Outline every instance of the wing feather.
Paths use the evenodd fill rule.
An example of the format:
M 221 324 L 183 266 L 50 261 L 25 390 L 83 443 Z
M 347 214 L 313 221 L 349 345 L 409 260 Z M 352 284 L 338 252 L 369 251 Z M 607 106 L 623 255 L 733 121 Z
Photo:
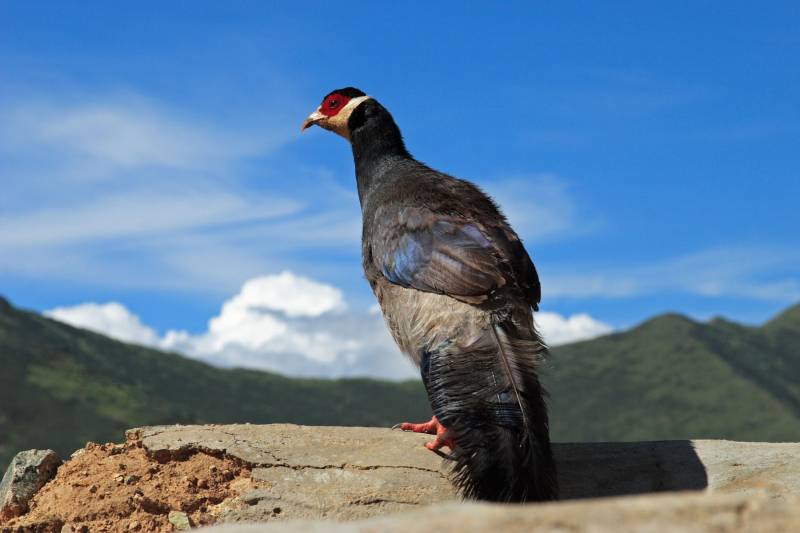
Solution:
M 419 208 L 408 208 L 400 211 L 394 220 L 381 220 L 384 230 L 376 233 L 371 244 L 373 261 L 384 277 L 392 283 L 425 291 L 445 294 L 469 303 L 483 303 L 496 289 L 512 284 L 524 288 L 529 285 L 531 305 L 538 303 L 538 279 L 526 252 L 519 241 L 509 242 L 505 233 L 484 228 L 480 223 L 453 216 L 438 215 Z M 515 260 L 521 251 L 535 279 L 520 280 L 515 270 Z

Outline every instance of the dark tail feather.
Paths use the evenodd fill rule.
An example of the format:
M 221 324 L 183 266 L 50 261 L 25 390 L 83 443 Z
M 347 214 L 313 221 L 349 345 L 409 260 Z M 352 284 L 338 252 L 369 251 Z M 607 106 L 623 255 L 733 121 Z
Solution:
M 547 413 L 543 390 L 536 374 L 536 366 L 546 348 L 531 327 L 521 331 L 510 322 L 500 324 L 467 347 L 458 347 L 454 341 L 425 355 L 422 367 L 423 378 L 434 413 L 442 424 L 451 431 L 456 445 L 452 478 L 464 497 L 490 501 L 515 502 L 555 500 L 558 492 L 555 467 L 550 446 Z

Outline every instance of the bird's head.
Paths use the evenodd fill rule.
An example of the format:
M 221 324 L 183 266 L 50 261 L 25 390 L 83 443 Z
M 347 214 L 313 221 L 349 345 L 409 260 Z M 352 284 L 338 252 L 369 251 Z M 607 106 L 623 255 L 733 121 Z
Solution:
M 348 122 L 352 113 L 359 105 L 370 97 L 360 90 L 352 87 L 335 90 L 326 95 L 317 109 L 306 118 L 301 127 L 302 132 L 311 126 L 317 125 L 325 129 L 332 131 L 349 140 L 350 136 L 350 130 Z

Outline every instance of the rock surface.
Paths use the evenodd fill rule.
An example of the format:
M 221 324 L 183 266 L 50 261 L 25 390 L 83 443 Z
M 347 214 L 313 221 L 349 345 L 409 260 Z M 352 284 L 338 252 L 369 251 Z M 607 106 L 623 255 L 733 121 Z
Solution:
M 213 453 L 224 453 L 252 466 L 252 478 L 258 488 L 239 497 L 245 506 L 231 509 L 221 516 L 222 521 L 268 521 L 307 518 L 349 520 L 414 509 L 419 506 L 458 499 L 447 479 L 447 464 L 423 447 L 429 436 L 374 428 L 308 427 L 290 425 L 238 426 L 166 427 L 145 428 L 131 432 L 151 454 L 162 459 L 179 457 L 198 449 Z M 800 445 L 699 440 L 623 443 L 583 443 L 554 445 L 563 500 L 691 490 L 720 494 L 735 494 L 739 499 L 722 499 L 732 509 L 751 496 L 759 499 L 765 489 L 772 499 L 784 499 L 800 493 Z M 492 514 L 483 506 L 463 506 L 465 513 Z M 715 507 L 721 504 L 716 500 L 701 499 L 698 505 Z M 680 501 L 677 510 L 694 509 L 695 503 Z M 610 513 L 626 504 L 619 503 L 609 508 Z
M 13 458 L 0 483 L 0 519 L 6 519 L 23 514 L 28 510 L 28 504 L 30 500 L 42 486 L 54 476 L 61 461 L 57 454 L 52 450 L 27 450 L 19 453 Z
M 281 499 L 283 516 L 340 516 L 349 518 L 377 513 L 357 511 L 364 506 L 378 504 L 398 510 L 416 505 L 456 499 L 456 495 L 447 479 L 447 463 L 422 446 L 430 436 L 376 428 L 316 427 L 275 424 L 271 425 L 195 426 L 168 426 L 130 430 L 129 437 L 140 439 L 147 452 L 163 461 L 200 450 L 212 453 L 223 453 L 253 467 L 253 478 L 269 489 L 260 489 L 246 498 L 250 503 Z M 800 443 L 750 443 L 698 440 L 619 443 L 570 443 L 554 445 L 562 499 L 577 499 L 671 491 L 704 490 L 719 493 L 752 493 L 765 488 L 779 497 L 800 492 Z
M 800 530 L 800 508 L 797 501 L 773 500 L 764 492 L 754 495 L 732 494 L 677 493 L 592 500 L 577 500 L 561 503 L 537 505 L 498 505 L 475 503 L 447 503 L 430 506 L 410 512 L 346 523 L 301 520 L 281 523 L 263 524 L 230 524 L 207 528 L 207 533 L 396 533 L 470 533 L 475 532 L 530 533 L 622 533 L 626 532 L 649 533 L 677 532 L 688 533 L 784 533 Z
M 313 427 L 277 424 L 273 425 L 167 426 L 134 429 L 128 432 L 128 454 L 141 452 L 161 469 L 194 461 L 198 455 L 230 461 L 242 468 L 242 476 L 224 486 L 228 495 L 205 514 L 219 522 L 251 522 L 270 523 L 271 531 L 421 531 L 477 531 L 501 528 L 505 531 L 749 531 L 788 531 L 787 524 L 800 524 L 800 444 L 743 443 L 723 441 L 668 441 L 660 442 L 555 444 L 563 503 L 540 505 L 512 506 L 460 503 L 447 478 L 447 463 L 422 446 L 431 436 L 375 428 Z M 156 524 L 155 531 L 168 521 L 140 514 L 134 517 L 139 524 Z M 246 524 L 229 524 L 220 531 L 251 531 Z M 34 516 L 50 485 L 31 503 Z M 134 492 L 145 480 L 128 485 L 124 480 L 118 485 Z M 352 521 L 335 527 L 325 520 Z M 198 513 L 187 498 L 185 511 Z M 679 494 L 648 494 L 667 491 L 684 491 Z M 64 523 L 80 524 L 75 515 Z M 611 497 L 589 501 L 585 498 Z
M 177 511 L 171 511 L 168 515 L 168 520 L 175 530 L 179 530 L 179 531 L 191 529 L 191 524 L 190 520 L 188 516 L 185 512 Z
M 430 436 L 373 428 L 333 427 L 315 427 L 275 424 L 271 425 L 199 426 L 173 426 L 136 429 L 128 432 L 129 439 L 140 440 L 145 450 L 159 461 L 178 459 L 199 450 L 212 454 L 224 454 L 250 466 L 253 489 L 240 496 L 241 507 L 234 506 L 220 516 L 223 521 L 263 521 L 275 519 L 316 518 L 353 519 L 406 510 L 421 505 L 454 499 L 456 495 L 447 479 L 442 459 L 422 446 Z

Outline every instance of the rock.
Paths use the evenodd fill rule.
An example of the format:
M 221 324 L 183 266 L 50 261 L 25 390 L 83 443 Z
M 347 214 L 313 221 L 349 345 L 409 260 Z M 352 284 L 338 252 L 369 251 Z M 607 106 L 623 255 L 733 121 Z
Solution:
M 459 499 L 447 479 L 447 464 L 423 447 L 429 436 L 375 428 L 315 427 L 275 424 L 270 425 L 188 426 L 167 426 L 136 429 L 129 432 L 129 438 L 141 443 L 147 452 L 161 461 L 177 459 L 199 451 L 230 456 L 252 467 L 251 479 L 254 487 L 240 495 L 241 506 L 231 505 L 219 515 L 221 521 L 267 521 L 325 517 L 340 520 L 351 520 L 416 509 L 422 506 Z M 583 443 L 554 445 L 563 500 L 632 495 L 671 491 L 702 491 L 719 494 L 755 495 L 766 489 L 772 499 L 786 499 L 800 494 L 800 444 L 747 443 L 699 440 L 620 443 Z
M 714 440 L 696 440 L 692 441 L 673 441 L 610 443 L 557 444 L 553 447 L 557 462 L 562 499 L 587 498 L 669 491 L 696 490 L 707 490 L 717 493 L 748 493 L 767 488 L 777 497 L 793 494 L 800 495 L 800 444 L 790 443 L 749 443 Z
M 691 532 L 800 531 L 800 444 L 745 443 L 722 441 L 666 441 L 654 442 L 554 444 L 563 501 L 555 504 L 499 505 L 460 502 L 447 477 L 449 464 L 422 446 L 431 436 L 376 428 L 314 427 L 279 424 L 274 425 L 166 426 L 129 430 L 127 450 L 137 450 L 144 462 L 135 473 L 148 475 L 130 485 L 123 482 L 134 472 L 130 458 L 112 457 L 130 466 L 102 472 L 102 480 L 122 479 L 109 490 L 133 494 L 142 515 L 134 518 L 143 532 L 159 516 L 163 528 L 182 529 L 214 521 L 234 523 L 216 531 L 430 531 L 590 531 L 600 533 L 615 531 L 686 531 Z M 227 482 L 225 495 L 196 507 L 189 505 L 144 505 L 134 492 L 145 484 L 146 477 L 159 472 L 162 478 L 153 487 L 176 496 L 199 491 L 203 480 L 211 487 Z M 77 506 L 99 499 L 104 492 L 84 485 L 71 504 Z M 197 467 L 171 479 L 163 473 L 200 459 Z M 87 484 L 81 467 L 75 468 L 75 477 Z M 27 516 L 35 513 L 45 491 Z M 250 529 L 241 522 L 258 522 Z M 70 486 L 71 478 L 60 480 Z M 64 468 L 58 478 L 71 470 Z
M 108 448 L 109 446 L 109 451 L 110 455 L 117 455 L 123 453 L 125 449 L 124 445 L 116 445 L 112 443 L 107 444 Z
M 232 524 L 217 526 L 204 530 L 210 533 L 416 533 L 463 533 L 495 531 L 505 533 L 567 533 L 683 532 L 688 533 L 782 533 L 800 530 L 800 500 L 771 499 L 766 492 L 755 494 L 712 494 L 693 492 L 612 498 L 529 505 L 509 505 L 453 502 L 435 505 L 409 512 L 346 523 L 302 520 L 268 524 Z
M 175 511 L 171 511 L 168 516 L 168 520 L 173 526 L 175 530 L 187 530 L 191 529 L 191 524 L 188 516 L 185 512 Z
M 82 455 L 86 452 L 86 448 L 82 448 L 75 451 L 70 455 L 70 459 L 74 459 L 81 456 Z
M 19 453 L 13 458 L 0 483 L 0 519 L 6 519 L 23 514 L 27 511 L 29 501 L 42 486 L 54 476 L 61 462 L 57 454 L 52 450 L 27 450 Z
M 66 524 L 61 528 L 60 533 L 88 533 L 88 527 L 84 525 L 76 525 Z
M 139 440 L 146 451 L 161 462 L 177 459 L 198 451 L 214 454 L 225 454 L 253 467 L 251 477 L 256 489 L 245 494 L 244 505 L 231 507 L 221 511 L 220 521 L 259 521 L 280 519 L 329 517 L 339 519 L 352 519 L 405 510 L 421 505 L 450 500 L 456 497 L 440 458 L 423 447 L 429 436 L 375 428 L 329 427 L 312 427 L 282 424 L 267 425 L 193 426 L 170 426 L 138 429 L 128 432 L 129 439 Z

